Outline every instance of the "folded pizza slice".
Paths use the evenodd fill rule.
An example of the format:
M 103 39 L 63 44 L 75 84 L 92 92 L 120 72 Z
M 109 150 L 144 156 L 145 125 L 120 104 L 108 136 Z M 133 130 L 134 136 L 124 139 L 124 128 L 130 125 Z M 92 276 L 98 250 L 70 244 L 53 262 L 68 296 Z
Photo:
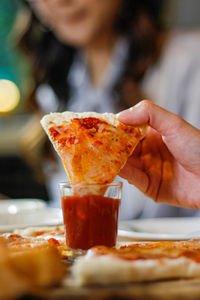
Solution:
M 119 122 L 114 114 L 109 113 L 101 114 L 92 112 L 80 113 L 64 112 L 62 113 L 52 113 L 43 117 L 41 123 L 59 155 L 65 167 L 71 183 L 88 183 L 93 184 L 98 183 L 111 183 L 124 165 L 138 143 L 144 136 L 147 126 L 134 127 L 123 124 Z

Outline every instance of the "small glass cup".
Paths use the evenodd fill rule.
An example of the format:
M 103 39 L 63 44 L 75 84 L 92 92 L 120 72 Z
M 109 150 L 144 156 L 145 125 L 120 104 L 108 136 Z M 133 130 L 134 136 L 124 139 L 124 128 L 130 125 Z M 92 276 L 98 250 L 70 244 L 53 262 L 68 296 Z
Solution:
M 72 250 L 75 255 L 83 254 L 88 249 L 94 246 L 101 245 L 112 247 L 116 244 L 118 221 L 118 211 L 121 199 L 122 182 L 116 181 L 109 184 L 71 184 L 68 182 L 59 184 L 59 188 L 62 202 L 62 207 L 65 230 L 66 238 L 66 243 L 69 250 Z

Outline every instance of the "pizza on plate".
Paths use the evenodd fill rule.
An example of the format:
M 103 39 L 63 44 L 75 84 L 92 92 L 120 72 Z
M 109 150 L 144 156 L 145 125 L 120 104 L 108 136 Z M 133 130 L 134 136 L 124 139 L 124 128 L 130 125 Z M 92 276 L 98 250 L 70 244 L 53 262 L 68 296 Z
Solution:
M 181 278 L 191 278 L 200 277 L 200 240 L 191 240 L 189 241 L 171 241 L 153 242 L 147 243 L 143 242 L 131 244 L 126 246 L 122 246 L 118 249 L 101 246 L 94 247 L 89 250 L 85 256 L 77 259 L 72 268 L 72 271 L 75 282 L 79 285 L 89 285 L 96 284 L 105 285 L 121 283 L 136 282 Z
M 61 113 L 52 113 L 43 117 L 41 123 L 59 155 L 65 167 L 71 183 L 93 183 L 91 184 L 111 183 L 124 165 L 139 141 L 144 137 L 147 126 L 134 127 L 123 124 L 118 121 L 115 115 L 110 113 L 100 114 L 92 112 L 80 113 L 65 112 Z

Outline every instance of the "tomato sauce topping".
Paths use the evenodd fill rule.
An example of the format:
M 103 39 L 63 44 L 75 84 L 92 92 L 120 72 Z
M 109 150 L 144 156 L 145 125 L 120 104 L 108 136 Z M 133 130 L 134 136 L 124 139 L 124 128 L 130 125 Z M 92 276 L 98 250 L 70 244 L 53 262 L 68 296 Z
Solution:
M 98 130 L 98 128 L 100 124 L 108 124 L 104 121 L 96 118 L 88 117 L 89 118 L 85 118 L 79 119 L 77 118 L 73 119 L 79 122 L 81 126 L 87 129 L 95 128 L 97 132 Z
M 168 258 L 171 259 L 176 259 L 181 257 L 185 257 L 194 261 L 200 264 L 200 240 L 198 240 L 197 246 L 193 240 L 192 241 L 184 242 L 163 241 L 161 242 L 139 243 L 132 244 L 127 246 L 122 246 L 118 249 L 114 248 L 110 248 L 102 246 L 94 247 L 91 250 L 94 256 L 105 255 L 111 255 L 120 259 L 133 261 L 136 260 L 141 260 L 158 259 L 160 260 Z

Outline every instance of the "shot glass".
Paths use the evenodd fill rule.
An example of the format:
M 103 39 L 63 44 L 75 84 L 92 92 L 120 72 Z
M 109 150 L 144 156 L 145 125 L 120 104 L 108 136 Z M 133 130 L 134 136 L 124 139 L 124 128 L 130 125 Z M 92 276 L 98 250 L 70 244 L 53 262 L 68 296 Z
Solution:
M 116 244 L 118 221 L 118 211 L 121 199 L 122 182 L 116 181 L 109 184 L 71 184 L 68 182 L 59 184 L 59 188 L 61 197 L 66 239 L 66 243 L 69 249 L 74 251 L 75 254 L 80 254 L 86 250 L 94 246 L 101 245 L 112 247 Z

